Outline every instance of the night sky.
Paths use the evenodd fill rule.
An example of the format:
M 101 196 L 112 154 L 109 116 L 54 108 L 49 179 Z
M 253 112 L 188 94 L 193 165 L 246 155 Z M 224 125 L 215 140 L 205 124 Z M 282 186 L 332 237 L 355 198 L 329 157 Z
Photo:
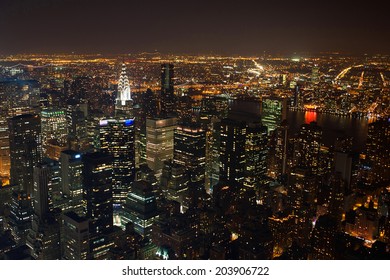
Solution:
M 369 1 L 364 5 L 356 1 L 321 1 L 307 0 L 289 1 L 261 0 L 219 1 L 135 0 L 0 0 L 0 54 L 31 53 L 97 53 L 131 53 L 157 50 L 164 53 L 225 54 L 240 54 L 244 55 L 261 54 L 265 51 L 271 53 L 282 53 L 335 51 L 353 53 L 390 53 L 390 28 L 389 11 L 384 6 L 383 1 Z

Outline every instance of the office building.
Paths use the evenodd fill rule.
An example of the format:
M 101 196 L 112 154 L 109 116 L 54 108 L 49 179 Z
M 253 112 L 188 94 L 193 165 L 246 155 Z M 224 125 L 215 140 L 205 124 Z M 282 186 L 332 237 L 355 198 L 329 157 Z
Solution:
M 61 109 L 46 109 L 41 112 L 41 124 L 42 146 L 43 156 L 49 157 L 49 150 L 52 148 L 49 146 L 57 146 L 61 149 L 66 149 L 67 145 L 68 129 L 67 121 L 65 111 Z
M 174 155 L 173 162 L 183 166 L 185 166 L 189 179 L 188 184 L 189 196 L 191 200 L 190 204 L 195 207 L 199 202 L 201 196 L 205 189 L 206 145 L 206 135 L 205 130 L 198 125 L 192 124 L 182 124 L 177 126 L 174 132 Z
M 11 167 L 10 171 L 11 179 L 11 184 L 18 184 L 21 188 L 21 189 L 32 195 L 33 187 L 33 168 L 41 159 L 41 125 L 40 116 L 28 114 L 14 117 L 9 120 L 9 131 L 10 135 L 9 139 L 10 143 L 10 151 Z
M 81 216 L 85 215 L 85 211 L 84 207 L 85 203 L 83 196 L 83 166 L 82 157 L 81 153 L 71 150 L 66 150 L 61 153 L 60 160 L 61 184 L 61 190 L 64 197 L 68 200 L 67 205 L 68 210 L 73 211 Z
M 68 138 L 69 148 L 76 151 L 86 152 L 90 147 L 88 139 L 87 126 L 88 111 L 88 107 L 86 103 L 82 104 L 76 104 L 68 105 L 66 109 L 66 116 L 68 128 Z
M 31 227 L 32 218 L 33 214 L 33 208 L 32 204 L 31 195 L 24 191 L 12 191 L 12 201 L 10 206 L 9 227 L 14 237 L 18 244 L 25 244 L 28 231 Z
M 176 118 L 168 118 L 164 119 L 158 118 L 156 119 L 147 119 L 146 124 L 146 149 L 147 163 L 149 167 L 154 171 L 158 180 L 160 179 L 162 172 L 163 165 L 164 161 L 168 160 L 173 159 L 174 143 L 174 129 L 176 128 L 177 120 Z
M 135 181 L 132 190 L 128 195 L 126 202 L 123 206 L 122 228 L 124 227 L 129 223 L 133 223 L 136 232 L 144 237 L 150 238 L 152 225 L 153 223 L 158 217 L 156 198 L 154 194 L 152 186 L 146 181 L 143 180 L 139 181 Z
M 266 185 L 267 179 L 266 180 L 267 172 L 267 164 L 268 146 L 267 128 L 259 122 L 249 122 L 246 129 L 245 152 L 245 178 L 243 183 L 245 187 L 252 188 L 257 190 Z
M 309 259 L 316 260 L 330 260 L 335 259 L 336 244 L 335 241 L 336 241 L 337 223 L 332 217 L 328 215 L 324 215 L 319 217 L 315 224 L 311 238 L 311 251 L 309 254 Z
M 262 99 L 261 108 L 261 120 L 263 125 L 267 127 L 268 134 L 271 134 L 275 129 L 279 127 L 283 120 L 287 119 L 287 99 L 283 99 L 268 97 Z
M 161 65 L 161 84 L 160 107 L 160 115 L 164 117 L 171 116 L 176 116 L 176 97 L 174 93 L 174 65 L 172 64 L 166 63 Z
M 6 185 L 9 183 L 10 175 L 10 155 L 9 138 L 9 134 L 8 125 L 5 117 L 0 116 L 0 181 L 2 185 Z
M 132 182 L 134 181 L 135 171 L 135 132 L 134 119 L 106 119 L 100 121 L 100 150 L 113 156 L 113 182 L 112 186 L 114 209 L 120 209 L 122 204 L 125 202 L 127 195 L 131 189 Z
M 88 259 L 106 259 L 109 250 L 112 245 L 110 238 L 110 234 L 113 228 L 113 199 L 112 195 L 113 159 L 111 155 L 99 152 L 83 154 L 83 162 L 84 166 L 83 173 L 84 198 L 87 204 L 87 214 L 86 216 L 89 220 L 90 243 L 89 246 L 90 249 Z
M 363 169 L 367 169 L 362 171 L 363 175 L 363 182 L 368 186 L 375 184 L 379 184 L 389 182 L 390 174 L 390 157 L 388 156 L 390 153 L 390 129 L 389 120 L 384 119 L 372 123 L 368 125 L 368 133 L 367 137 L 365 157 L 363 165 L 364 165 Z
M 296 138 L 294 150 L 294 165 L 300 167 L 309 167 L 313 174 L 320 174 L 320 153 L 323 133 L 322 128 L 318 126 L 314 121 L 309 124 L 303 124 L 300 129 Z
M 181 212 L 185 212 L 190 206 L 194 208 L 197 202 L 198 198 L 195 191 L 189 192 L 189 179 L 190 177 L 187 170 L 185 165 L 175 163 L 171 161 L 165 161 L 162 173 L 161 180 L 161 188 L 166 198 L 173 201 L 180 203 Z M 196 186 L 192 186 L 196 190 Z
M 42 221 L 46 220 L 46 216 L 54 210 L 56 202 L 59 198 L 60 194 L 61 182 L 61 177 L 59 167 L 59 162 L 48 159 L 44 159 L 43 162 L 39 163 L 34 167 L 33 176 L 33 206 L 35 215 Z
M 63 259 L 68 260 L 85 260 L 88 258 L 89 250 L 89 221 L 85 217 L 81 217 L 71 210 L 70 212 L 64 213 L 62 217 L 63 225 Z
M 266 128 L 259 122 L 257 117 L 242 116 L 241 114 L 236 113 L 227 118 L 222 120 L 220 127 L 220 165 L 219 176 L 220 180 L 225 182 L 229 181 L 239 183 L 244 185 L 248 188 L 258 188 L 265 183 L 266 169 L 266 163 L 265 159 L 267 155 L 267 133 Z

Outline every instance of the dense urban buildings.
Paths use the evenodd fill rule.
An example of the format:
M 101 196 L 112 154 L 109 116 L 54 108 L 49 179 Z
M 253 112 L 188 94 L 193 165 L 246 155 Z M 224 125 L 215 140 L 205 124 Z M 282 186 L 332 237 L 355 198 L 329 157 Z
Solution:
M 265 54 L 261 56 L 169 55 L 154 52 L 122 55 L 24 55 L 0 56 L 0 259 L 53 259 L 76 260 L 101 259 L 191 259 L 390 259 L 390 165 L 389 158 L 390 136 L 390 55 L 358 56 L 329 53 L 301 56 L 288 56 Z

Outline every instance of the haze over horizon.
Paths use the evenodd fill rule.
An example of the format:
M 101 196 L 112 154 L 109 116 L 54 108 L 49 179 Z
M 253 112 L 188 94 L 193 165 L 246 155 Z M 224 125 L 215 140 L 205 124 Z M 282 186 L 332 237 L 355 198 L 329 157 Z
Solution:
M 323 5 L 307 0 L 289 1 L 285 3 L 264 3 L 260 1 L 245 0 L 233 3 L 222 1 L 181 1 L 175 0 L 167 2 L 156 1 L 132 2 L 121 0 L 102 1 L 74 0 L 3 0 L 0 4 L 0 54 L 33 53 L 131 53 L 157 51 L 164 53 L 191 53 L 203 54 L 207 53 L 249 55 L 258 55 L 264 53 L 303 53 L 336 52 L 359 54 L 370 53 L 388 54 L 390 49 L 390 23 L 386 18 L 386 10 L 378 6 L 379 1 L 371 1 L 369 5 L 350 4 L 332 0 Z

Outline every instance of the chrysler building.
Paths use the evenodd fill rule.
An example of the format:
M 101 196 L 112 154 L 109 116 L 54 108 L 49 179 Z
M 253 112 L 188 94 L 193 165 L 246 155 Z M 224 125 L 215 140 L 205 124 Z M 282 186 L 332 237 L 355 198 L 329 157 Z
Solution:
M 116 105 L 119 106 L 125 106 L 127 101 L 132 101 L 129 80 L 127 75 L 127 71 L 125 63 L 123 63 L 121 72 L 118 83 L 118 92 L 116 100 Z

